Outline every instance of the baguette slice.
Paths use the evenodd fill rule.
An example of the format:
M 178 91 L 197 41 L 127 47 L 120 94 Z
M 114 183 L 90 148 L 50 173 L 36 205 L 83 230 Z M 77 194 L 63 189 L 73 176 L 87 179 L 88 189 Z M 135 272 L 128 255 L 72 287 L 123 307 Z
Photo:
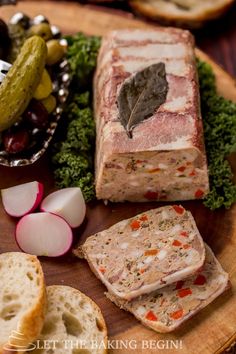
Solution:
M 44 277 L 42 269 L 37 257 L 23 253 L 17 252 L 0 254 L 0 278 L 1 282 L 0 291 L 0 353 L 2 354 L 7 349 L 21 348 L 21 352 L 33 341 L 37 338 L 41 331 L 44 320 L 44 315 L 46 304 L 46 295 Z
M 202 270 L 187 279 L 168 286 L 152 294 L 145 295 L 130 302 L 122 301 L 110 294 L 106 294 L 108 298 L 121 308 L 130 312 L 146 326 L 158 332 L 164 333 L 173 331 L 177 328 L 184 322 L 210 303 L 225 291 L 229 286 L 229 279 L 228 275 L 223 269 L 208 246 L 206 246 L 206 260 Z
M 107 230 L 98 233 L 88 238 L 81 249 L 91 268 L 95 274 L 106 286 L 110 293 L 122 299 L 130 300 L 136 297 L 156 290 L 166 285 L 182 279 L 194 273 L 204 264 L 205 258 L 205 249 L 204 244 L 191 213 L 187 211 L 181 206 L 173 205 L 147 211 L 130 219 L 124 220 L 114 225 Z
M 205 24 L 207 21 L 216 19 L 225 13 L 230 7 L 234 2 L 234 0 L 165 0 L 130 0 L 130 4 L 133 9 L 137 12 L 151 19 L 158 20 L 163 23 L 167 24 L 176 25 L 181 27 L 192 28 L 198 28 Z
M 79 291 L 69 286 L 49 286 L 47 289 L 48 305 L 46 317 L 43 329 L 36 344 L 38 349 L 36 349 L 31 353 L 49 354 L 78 354 L 76 353 L 97 354 L 106 353 L 107 343 L 107 330 L 105 322 L 99 307 L 88 297 Z M 44 348 L 44 344 L 50 341 L 55 341 L 55 350 L 53 342 L 51 342 L 50 348 L 40 349 L 38 348 Z M 95 348 L 97 343 L 99 348 Z

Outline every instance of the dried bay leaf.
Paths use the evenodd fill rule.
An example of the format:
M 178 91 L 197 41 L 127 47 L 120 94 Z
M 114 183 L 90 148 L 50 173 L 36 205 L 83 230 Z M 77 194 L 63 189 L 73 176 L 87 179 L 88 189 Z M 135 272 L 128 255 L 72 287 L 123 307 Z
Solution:
M 120 89 L 117 99 L 117 104 L 119 112 L 119 120 L 124 127 L 129 137 L 132 138 L 132 129 L 136 126 L 152 116 L 155 112 L 166 100 L 168 89 L 168 85 L 166 75 L 165 64 L 160 62 L 147 67 L 128 78 L 124 81 Z

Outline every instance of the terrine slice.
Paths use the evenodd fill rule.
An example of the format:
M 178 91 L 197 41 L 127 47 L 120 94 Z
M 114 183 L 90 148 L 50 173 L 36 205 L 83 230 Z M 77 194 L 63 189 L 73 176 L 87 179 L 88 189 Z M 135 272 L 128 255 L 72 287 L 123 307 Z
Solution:
M 189 32 L 178 29 L 168 28 L 159 28 L 155 30 L 123 30 L 111 32 L 102 42 L 94 83 L 94 107 L 97 137 L 96 146 L 96 198 L 113 201 L 182 200 L 203 198 L 209 191 L 207 164 L 203 136 L 203 129 L 200 108 L 199 89 L 193 38 Z M 168 86 L 166 101 L 157 108 L 152 116 L 136 126 L 132 132 L 132 139 L 127 134 L 119 119 L 119 111 L 117 105 L 117 100 L 122 84 L 138 72 L 149 66 L 160 62 L 164 64 Z
M 205 307 L 226 290 L 230 286 L 228 274 L 224 270 L 208 246 L 206 246 L 206 259 L 203 268 L 190 277 L 167 286 L 151 294 L 145 295 L 129 302 L 119 299 L 108 293 L 106 294 L 108 298 L 121 308 L 130 312 L 145 325 L 160 333 L 170 332 L 174 330 L 184 322 Z
M 126 220 L 119 222 L 108 229 L 98 233 L 88 238 L 81 248 L 84 258 L 86 258 L 92 270 L 95 274 L 106 286 L 109 292 L 120 298 L 129 300 L 143 294 L 149 293 L 166 285 L 182 279 L 197 271 L 203 265 L 205 258 L 205 250 L 203 242 L 191 213 L 178 205 L 173 205 L 151 210 Z

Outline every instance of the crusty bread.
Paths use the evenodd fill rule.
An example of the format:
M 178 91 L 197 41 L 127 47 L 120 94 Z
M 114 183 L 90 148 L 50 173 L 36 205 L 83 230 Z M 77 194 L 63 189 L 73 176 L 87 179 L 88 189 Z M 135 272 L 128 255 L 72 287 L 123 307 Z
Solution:
M 234 0 L 168 0 L 130 0 L 130 4 L 133 9 L 137 12 L 149 18 L 160 21 L 164 23 L 169 24 L 191 28 L 197 28 L 202 26 L 206 22 L 217 18 L 226 12 L 232 4 L 233 4 Z
M 6 253 L 0 254 L 0 278 L 1 282 L 0 289 L 0 354 L 4 353 L 6 349 L 15 348 L 23 348 L 36 339 L 41 331 L 43 325 L 46 302 L 46 295 L 43 271 L 37 257 L 23 253 L 17 252 Z
M 129 302 L 121 300 L 108 293 L 106 294 L 108 298 L 121 308 L 130 312 L 146 326 L 158 332 L 164 333 L 172 331 L 176 329 L 183 323 L 209 304 L 226 290 L 230 286 L 228 274 L 223 269 L 208 246 L 206 246 L 206 260 L 202 269 L 194 275 L 182 281 L 175 283 L 150 294 L 140 297 Z
M 66 286 L 48 286 L 47 290 L 48 306 L 44 326 L 37 342 L 36 341 L 37 348 L 41 348 L 45 347 L 45 349 L 35 349 L 32 353 L 49 354 L 99 354 L 106 353 L 107 341 L 107 331 L 105 322 L 99 307 L 88 297 L 76 289 Z M 50 341 L 56 341 L 54 350 L 51 342 L 51 348 L 46 347 L 47 340 Z

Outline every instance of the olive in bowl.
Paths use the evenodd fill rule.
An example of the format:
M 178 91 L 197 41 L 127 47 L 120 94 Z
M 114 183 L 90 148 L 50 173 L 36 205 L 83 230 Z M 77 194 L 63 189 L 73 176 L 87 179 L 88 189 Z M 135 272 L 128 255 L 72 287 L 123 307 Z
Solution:
M 10 39 L 9 35 L 8 28 L 7 24 L 1 19 L 0 20 L 0 59 L 5 59 L 8 53 L 8 52 L 10 45 Z

